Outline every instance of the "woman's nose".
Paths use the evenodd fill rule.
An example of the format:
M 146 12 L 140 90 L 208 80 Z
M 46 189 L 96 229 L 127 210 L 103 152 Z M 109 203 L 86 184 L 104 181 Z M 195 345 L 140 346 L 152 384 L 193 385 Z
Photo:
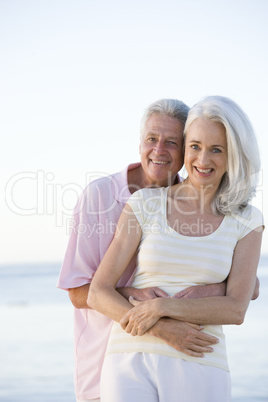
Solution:
M 199 154 L 199 162 L 201 166 L 199 167 L 206 166 L 209 164 L 209 156 L 207 151 L 206 150 L 202 150 Z

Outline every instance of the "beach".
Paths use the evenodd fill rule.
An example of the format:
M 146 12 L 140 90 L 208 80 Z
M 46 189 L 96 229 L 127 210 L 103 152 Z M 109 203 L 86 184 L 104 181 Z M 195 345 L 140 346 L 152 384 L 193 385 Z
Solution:
M 50 264 L 12 265 L 0 266 L 0 320 L 1 324 L 0 339 L 0 402 L 75 402 L 73 379 L 74 364 L 73 359 L 73 309 L 66 292 L 55 288 L 61 264 Z M 267 349 L 268 329 L 267 311 L 268 305 L 268 256 L 262 256 L 258 272 L 261 284 L 260 297 L 255 301 L 251 302 L 245 321 L 242 326 L 226 326 L 224 330 L 227 341 L 227 348 L 232 381 L 232 401 L 249 402 L 255 402 L 268 401 L 268 353 Z
M 27 402 L 75 402 L 73 383 L 73 344 L 72 306 L 68 299 L 68 293 L 55 288 L 59 267 L 58 263 L 51 265 L 15 266 L 4 267 L 0 268 L 0 318 L 1 322 L 0 343 L 0 402 L 16 402 L 20 401 Z

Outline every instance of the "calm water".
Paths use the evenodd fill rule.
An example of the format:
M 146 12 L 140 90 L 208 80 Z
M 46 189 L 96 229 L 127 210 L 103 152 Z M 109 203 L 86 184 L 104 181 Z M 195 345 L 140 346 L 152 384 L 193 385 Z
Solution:
M 0 339 L 0 402 L 7 402 L 75 402 L 73 387 L 73 348 L 72 307 L 68 299 L 67 293 L 55 288 L 59 269 L 57 265 L 39 266 L 13 266 L 0 268 L 0 320 L 1 324 Z
M 73 347 L 72 308 L 66 292 L 55 288 L 60 267 L 56 264 L 52 265 L 36 265 L 0 266 L 0 402 L 75 402 L 73 387 Z M 241 327 L 229 326 L 225 328 L 233 388 L 233 401 L 250 402 L 268 401 L 268 350 L 267 346 L 268 332 L 267 310 L 268 306 L 268 258 L 263 257 L 259 269 L 259 275 L 261 282 L 261 295 L 258 300 L 251 303 L 245 322 Z

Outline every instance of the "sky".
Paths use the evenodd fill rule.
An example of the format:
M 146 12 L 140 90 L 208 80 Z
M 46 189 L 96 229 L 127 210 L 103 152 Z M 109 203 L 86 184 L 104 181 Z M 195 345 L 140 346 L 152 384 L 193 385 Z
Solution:
M 0 264 L 63 261 L 70 231 L 72 210 L 83 188 L 93 179 L 122 169 L 129 163 L 139 161 L 139 134 L 140 122 L 144 109 L 152 102 L 161 98 L 180 98 L 190 106 L 207 95 L 224 95 L 236 101 L 248 115 L 256 131 L 261 153 L 262 165 L 261 178 L 255 203 L 267 218 L 268 200 L 268 160 L 266 153 L 268 146 L 267 123 L 268 97 L 268 23 L 268 2 L 264 0 L 134 0 L 0 0 L 0 133 L 1 137 L 0 158 L 0 241 L 1 247 Z M 262 252 L 268 254 L 268 235 L 265 231 Z

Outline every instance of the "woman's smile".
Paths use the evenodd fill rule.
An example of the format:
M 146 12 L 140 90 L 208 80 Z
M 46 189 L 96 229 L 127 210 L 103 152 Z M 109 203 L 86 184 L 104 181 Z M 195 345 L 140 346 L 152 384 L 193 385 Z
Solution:
M 207 186 L 211 188 L 217 189 L 226 170 L 227 164 L 227 144 L 225 130 L 224 126 L 217 122 L 204 118 L 198 118 L 190 125 L 186 135 L 185 146 L 185 164 L 188 174 L 187 182 L 197 188 Z

